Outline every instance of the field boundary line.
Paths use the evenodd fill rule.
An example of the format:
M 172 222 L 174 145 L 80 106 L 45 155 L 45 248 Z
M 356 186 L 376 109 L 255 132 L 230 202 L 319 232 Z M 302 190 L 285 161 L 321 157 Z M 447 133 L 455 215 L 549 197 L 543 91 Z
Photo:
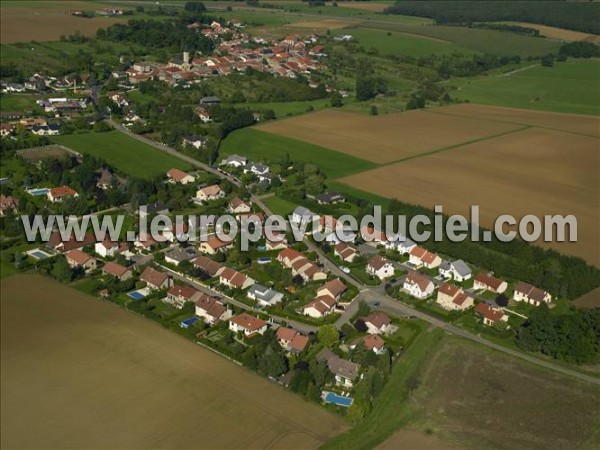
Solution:
M 582 136 L 595 138 L 599 139 L 599 135 L 590 134 L 567 130 L 554 128 L 548 126 L 527 124 L 522 122 L 514 122 L 506 120 L 495 120 L 483 117 L 477 117 L 480 120 L 485 120 L 490 122 L 511 124 L 512 125 L 519 125 L 566 133 Z M 471 103 L 475 105 L 512 110 L 519 110 L 531 112 L 537 112 L 557 114 L 565 114 L 588 118 L 598 118 L 598 116 L 567 113 L 562 113 L 551 111 L 536 110 L 520 108 L 503 107 L 494 105 L 475 103 Z M 423 111 L 431 114 L 435 114 L 454 117 L 468 118 L 473 119 L 475 117 L 462 114 L 451 113 L 437 110 L 425 109 Z
M 410 160 L 428 156 L 439 153 L 447 151 L 468 145 L 475 143 L 497 138 L 501 137 L 529 129 L 534 127 L 530 125 L 524 125 L 520 128 L 516 129 L 507 131 L 497 134 L 475 139 L 446 147 L 428 151 L 421 153 L 413 155 L 386 163 L 383 164 L 379 167 L 384 167 L 395 164 L 404 162 Z M 375 170 L 379 168 L 377 168 L 369 170 Z

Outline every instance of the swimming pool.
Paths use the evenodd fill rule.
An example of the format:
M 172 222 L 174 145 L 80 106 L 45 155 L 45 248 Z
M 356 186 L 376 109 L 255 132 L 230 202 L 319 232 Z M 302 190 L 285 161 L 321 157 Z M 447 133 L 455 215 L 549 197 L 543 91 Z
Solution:
M 351 406 L 353 402 L 353 398 L 341 396 L 331 392 L 324 392 L 324 400 L 325 402 L 335 404 L 340 406 L 347 407 Z
M 194 316 L 194 317 L 189 318 L 180 322 L 180 327 L 184 328 L 188 328 L 192 325 L 199 320 L 199 318 Z
M 28 190 L 28 193 L 31 195 L 36 196 L 47 195 L 47 193 L 51 190 L 47 188 L 38 188 L 36 189 L 32 189 Z
M 39 249 L 34 249 L 27 252 L 28 255 L 31 256 L 36 259 L 41 260 L 49 258 L 52 255 L 43 251 Z
M 257 261 L 260 264 L 268 264 L 271 260 L 271 258 L 267 257 L 260 257 L 262 258 L 258 258 Z
M 147 294 L 144 290 L 137 290 L 135 291 L 129 292 L 127 295 L 135 300 L 139 300 L 144 298 L 148 295 Z

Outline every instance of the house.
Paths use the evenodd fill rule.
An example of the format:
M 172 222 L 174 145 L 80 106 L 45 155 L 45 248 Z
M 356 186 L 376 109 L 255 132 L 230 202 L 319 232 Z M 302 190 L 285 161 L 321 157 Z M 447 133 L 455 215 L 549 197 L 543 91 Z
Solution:
M 341 296 L 347 289 L 346 285 L 338 278 L 336 278 L 326 283 L 317 290 L 317 297 L 325 296 L 329 296 L 335 299 L 335 300 L 339 300 Z
M 207 139 L 202 136 L 194 135 L 187 135 L 182 137 L 182 145 L 185 146 L 191 146 L 197 149 L 201 149 L 202 148 L 206 145 Z
M 16 129 L 16 125 L 12 123 L 1 123 L 0 126 L 0 136 L 2 137 L 6 137 L 12 134 Z
M 317 202 L 322 205 L 328 205 L 340 203 L 345 202 L 345 198 L 342 194 L 335 192 L 326 192 L 316 197 Z
M 146 234 L 140 233 L 136 238 L 134 242 L 134 247 L 144 250 L 149 250 L 156 245 L 157 245 L 157 243 L 152 237 L 150 234 Z
M 225 267 L 223 265 L 210 259 L 210 258 L 203 256 L 199 256 L 192 261 L 193 265 L 211 277 L 218 276 Z
M 255 283 L 250 288 L 247 293 L 247 297 L 251 299 L 255 300 L 262 306 L 272 306 L 280 302 L 283 298 L 283 294 L 278 292 L 271 288 Z
M 223 191 L 218 184 L 207 186 L 198 190 L 196 194 L 196 199 L 203 202 L 215 200 L 223 197 L 227 194 Z
M 12 211 L 14 213 L 18 212 L 19 203 L 19 199 L 12 196 L 8 196 L 0 195 L 0 217 L 4 217 L 8 211 Z
M 53 188 L 48 191 L 47 196 L 48 200 L 53 203 L 57 203 L 61 202 L 66 198 L 77 198 L 79 195 L 75 190 L 68 186 L 63 186 L 61 187 Z
M 319 352 L 316 356 L 317 361 L 326 362 L 328 368 L 335 377 L 336 384 L 349 388 L 353 387 L 354 383 L 359 376 L 360 370 L 360 365 L 341 358 L 329 349 L 325 348 Z
M 140 280 L 146 282 L 148 288 L 155 290 L 158 290 L 170 287 L 171 281 L 167 273 L 161 272 L 151 267 L 147 267 L 140 276 Z
M 432 269 L 437 267 L 441 265 L 442 260 L 439 256 L 434 253 L 430 252 L 423 248 L 416 245 L 409 253 L 409 263 L 418 268 L 419 267 L 424 266 L 425 268 Z
M 278 342 L 286 351 L 291 352 L 298 354 L 305 350 L 308 345 L 309 341 L 308 337 L 304 336 L 300 333 L 294 329 L 281 326 L 277 329 L 276 333 L 276 337 Z
M 302 256 L 302 258 L 294 262 L 291 267 L 293 276 L 299 275 L 305 282 L 323 280 L 327 278 L 327 274 L 321 270 L 313 263 L 306 258 L 307 257 Z
M 269 166 L 263 164 L 257 163 L 249 163 L 251 164 L 246 164 L 243 169 L 244 174 L 245 173 L 251 173 L 258 176 L 263 175 L 269 172 L 270 170 Z
M 254 284 L 254 280 L 248 277 L 244 274 L 233 269 L 228 268 L 224 268 L 219 275 L 219 283 L 233 289 L 244 289 L 248 288 Z
M 336 218 L 330 215 L 322 215 L 319 220 L 319 231 L 324 234 L 332 233 L 336 230 L 337 220 Z
M 118 244 L 120 243 L 106 239 L 104 241 L 95 243 L 94 249 L 95 253 L 104 258 L 109 257 L 115 257 L 117 254 L 128 250 L 128 245 L 125 243 Z
M 265 247 L 267 251 L 271 251 L 285 249 L 288 247 L 288 243 L 287 238 L 283 235 L 273 233 L 274 240 L 271 240 L 267 237 L 265 240 Z
M 504 313 L 502 309 L 486 303 L 480 303 L 475 307 L 475 312 L 482 317 L 484 325 L 493 326 L 501 322 L 508 322 L 508 316 Z
M 418 245 L 411 240 L 407 238 L 404 238 L 391 242 L 393 249 L 397 250 L 401 255 L 405 255 L 410 254 L 410 252 Z
M 278 253 L 277 260 L 286 268 L 291 268 L 294 262 L 298 261 L 302 258 L 305 258 L 302 253 L 292 248 L 287 248 Z
M 146 217 L 152 215 L 169 215 L 169 208 L 161 201 L 159 200 L 152 203 L 140 206 L 138 213 L 141 217 Z
M 246 313 L 242 313 L 229 319 L 229 329 L 235 333 L 242 332 L 246 337 L 250 337 L 256 334 L 262 335 L 267 329 L 267 322 L 263 320 L 250 315 Z
M 204 319 L 207 324 L 212 325 L 221 320 L 226 320 L 232 317 L 232 311 L 230 310 L 216 298 L 202 293 L 201 295 L 195 304 L 195 315 Z
M 165 254 L 165 262 L 177 266 L 181 263 L 185 261 L 190 261 L 198 256 L 198 252 L 192 248 L 188 248 L 182 249 L 184 248 L 176 248 L 170 251 Z
M 361 238 L 369 245 L 375 247 L 379 245 L 385 245 L 389 240 L 385 233 L 370 226 L 362 226 L 360 232 Z
M 467 280 L 472 277 L 472 272 L 466 263 L 462 260 L 457 260 L 453 262 L 445 261 L 441 263 L 438 269 L 441 276 L 448 279 L 451 278 L 458 282 L 462 282 Z
M 456 286 L 449 283 L 445 283 L 438 290 L 436 302 L 444 309 L 451 311 L 460 311 L 465 310 L 473 306 L 474 302 L 474 299 L 468 295 L 461 289 Z
M 221 161 L 220 165 L 224 165 L 232 167 L 242 167 L 246 165 L 247 163 L 247 158 L 245 157 L 234 154 L 229 156 Z
M 40 136 L 47 136 L 56 135 L 60 134 L 60 126 L 55 124 L 47 124 L 49 125 L 39 126 L 34 126 L 29 130 L 34 134 Z
M 487 290 L 496 293 L 501 293 L 505 292 L 508 286 L 506 281 L 501 280 L 489 274 L 480 273 L 475 277 L 474 282 L 473 288 L 476 290 Z
M 383 280 L 394 275 L 394 267 L 390 261 L 383 257 L 379 255 L 374 255 L 368 262 L 366 269 L 367 273 L 370 275 L 378 277 L 381 280 Z
M 196 114 L 203 123 L 208 123 L 213 121 L 212 115 L 211 114 L 206 108 L 199 106 L 194 109 Z
M 46 245 L 51 248 L 59 252 L 64 253 L 68 251 L 73 249 L 82 248 L 96 243 L 96 238 L 94 232 L 89 232 L 84 235 L 82 240 L 78 240 L 77 236 L 73 232 L 67 239 L 63 239 L 59 231 L 54 231 L 50 236 Z
M 233 214 L 248 213 L 251 211 L 251 206 L 247 203 L 237 197 L 235 197 L 229 202 L 228 207 L 228 211 Z
M 350 263 L 358 256 L 359 256 L 359 252 L 355 248 L 350 245 L 346 243 L 342 242 L 335 245 L 334 250 L 334 255 L 340 258 L 342 261 Z
M 120 281 L 125 281 L 132 277 L 132 271 L 129 269 L 121 265 L 114 262 L 107 262 L 102 269 L 103 274 L 112 276 L 116 278 Z
M 302 206 L 297 206 L 292 213 L 291 223 L 299 224 L 303 222 L 309 224 L 316 220 L 319 216 L 308 209 Z M 309 231 L 309 228 L 306 229 Z
M 362 343 L 367 350 L 372 351 L 376 354 L 380 355 L 384 354 L 386 349 L 385 346 L 385 342 L 380 336 L 372 334 L 368 334 L 357 340 Z
M 303 307 L 303 315 L 309 316 L 315 318 L 321 318 L 331 313 L 337 303 L 335 299 L 328 295 L 323 296 L 319 296 L 314 300 Z
M 434 284 L 425 276 L 418 272 L 414 271 L 408 274 L 405 279 L 403 284 L 403 288 L 411 295 L 419 299 L 424 299 L 431 295 L 434 291 Z
M 200 99 L 200 104 L 205 105 L 212 105 L 219 104 L 221 103 L 221 99 L 215 96 L 207 96 Z
M 199 299 L 202 294 L 200 291 L 190 286 L 172 286 L 167 292 L 167 296 L 165 299 L 166 302 L 171 304 L 178 309 L 182 309 L 187 302 L 195 302 Z
M 395 329 L 391 323 L 391 319 L 384 313 L 379 311 L 375 311 L 367 316 L 362 318 L 362 320 L 365 324 L 367 328 L 367 332 L 370 334 L 386 334 L 391 332 Z
M 516 285 L 513 296 L 514 300 L 519 302 L 524 301 L 529 304 L 536 306 L 538 306 L 544 303 L 549 303 L 552 301 L 552 297 L 549 293 L 522 281 L 519 281 Z
M 194 176 L 187 173 L 176 168 L 172 168 L 167 172 L 167 176 L 171 182 L 175 183 L 179 183 L 185 185 L 189 183 L 193 183 L 195 180 Z
M 78 249 L 74 249 L 65 253 L 66 258 L 68 263 L 70 267 L 75 268 L 84 268 L 85 272 L 89 272 L 96 269 L 97 265 L 96 259 L 84 252 Z
M 217 235 L 213 235 L 206 241 L 200 243 L 199 247 L 199 251 L 203 253 L 213 255 L 220 251 L 224 252 L 234 246 L 235 242 L 234 240 L 221 240 Z
M 99 175 L 96 185 L 99 189 L 106 190 L 116 185 L 116 187 L 122 187 L 126 185 L 127 180 L 123 178 L 119 177 L 114 174 L 109 170 L 105 168 L 100 168 L 97 172 Z

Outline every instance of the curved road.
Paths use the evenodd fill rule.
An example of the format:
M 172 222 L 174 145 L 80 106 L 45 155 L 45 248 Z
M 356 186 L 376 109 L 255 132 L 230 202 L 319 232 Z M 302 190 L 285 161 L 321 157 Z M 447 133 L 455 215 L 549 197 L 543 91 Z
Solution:
M 348 307 L 342 316 L 335 324 L 339 326 L 348 321 L 357 309 L 359 298 L 371 302 L 378 301 L 381 305 L 381 309 L 395 316 L 413 316 L 428 322 L 432 325 L 454 335 L 459 336 L 500 352 L 516 357 L 541 367 L 594 384 L 600 385 L 600 379 L 559 365 L 500 345 L 446 322 L 415 309 L 399 301 L 386 296 L 382 287 L 371 287 L 363 285 L 355 279 L 344 272 L 332 261 L 311 241 L 306 238 L 304 241 L 310 250 L 318 253 L 320 262 L 333 274 L 358 288 L 361 292 Z M 191 165 L 209 172 L 240 186 L 239 182 L 232 177 L 206 164 L 196 160 L 174 149 L 138 135 L 110 119 L 106 121 L 117 130 L 135 139 L 185 161 Z M 273 215 L 268 207 L 255 195 L 251 195 L 251 200 L 257 205 L 268 215 Z M 299 330 L 313 329 L 313 327 L 296 322 Z M 246 308 L 249 308 L 243 303 L 238 302 Z

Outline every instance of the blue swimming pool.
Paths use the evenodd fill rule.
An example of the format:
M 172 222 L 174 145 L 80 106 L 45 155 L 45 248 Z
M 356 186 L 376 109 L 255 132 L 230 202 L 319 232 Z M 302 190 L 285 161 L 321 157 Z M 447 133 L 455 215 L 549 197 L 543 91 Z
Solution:
M 34 250 L 30 252 L 29 251 L 29 255 L 39 260 L 42 260 L 47 258 L 51 256 L 51 255 L 40 250 Z
M 30 195 L 36 196 L 47 195 L 47 193 L 51 190 L 47 188 L 39 188 L 37 189 L 31 189 L 28 191 Z
M 146 297 L 146 295 L 145 293 L 140 291 L 141 290 L 136 290 L 138 291 L 133 291 L 128 293 L 127 295 L 132 298 L 136 300 L 138 300 L 142 299 Z
M 199 318 L 194 316 L 194 317 L 189 318 L 180 322 L 180 326 L 183 328 L 188 328 L 192 325 L 199 320 Z
M 353 402 L 353 398 L 341 396 L 331 392 L 327 392 L 325 395 L 324 400 L 325 402 L 335 404 L 340 406 L 347 407 L 351 406 Z
M 260 264 L 268 264 L 271 260 L 271 258 L 267 257 L 260 257 L 262 258 L 258 258 L 257 261 Z

